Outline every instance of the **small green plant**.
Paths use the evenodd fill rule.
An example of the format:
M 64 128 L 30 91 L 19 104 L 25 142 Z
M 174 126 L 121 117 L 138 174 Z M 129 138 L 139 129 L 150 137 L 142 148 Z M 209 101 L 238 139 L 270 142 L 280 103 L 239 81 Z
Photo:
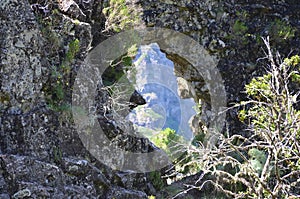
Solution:
M 295 67 L 296 70 L 291 73 L 291 78 L 292 82 L 300 84 L 300 57 L 299 55 L 295 55 L 290 58 L 287 58 L 283 61 L 289 66 Z M 292 100 L 295 102 L 298 100 L 296 98 Z
M 149 179 L 152 183 L 155 189 L 157 190 L 161 190 L 165 185 L 164 181 L 161 176 L 161 173 L 158 171 L 153 171 L 149 173 Z
M 57 112 L 61 112 L 70 110 L 70 106 L 66 101 L 66 93 L 70 91 L 69 78 L 71 71 L 71 66 L 72 62 L 75 58 L 76 54 L 79 52 L 80 48 L 80 43 L 78 39 L 75 39 L 70 42 L 68 46 L 68 51 L 67 49 L 66 55 L 60 66 L 53 66 L 52 68 L 50 81 L 48 87 L 43 88 L 45 93 L 47 94 L 46 98 L 49 108 Z
M 236 15 L 238 15 L 236 16 L 242 19 L 245 20 L 249 17 L 249 13 L 245 10 L 241 10 L 243 11 L 237 11 Z
M 237 40 L 235 41 L 240 42 L 245 45 L 246 44 L 249 42 L 249 37 L 248 39 L 249 34 L 247 33 L 248 29 L 246 23 L 241 20 L 236 20 L 232 26 L 232 34 L 228 35 L 229 40 L 230 39 Z
M 277 19 L 275 21 L 270 24 L 269 30 L 271 38 L 272 38 L 279 41 L 280 40 L 287 40 L 292 38 L 295 36 L 296 28 L 291 26 L 288 22 L 287 22 L 283 20 Z
M 76 40 L 73 40 L 69 43 L 68 48 L 69 48 L 66 54 L 66 58 L 65 58 L 64 62 L 66 62 L 66 64 L 70 64 L 74 59 L 77 53 L 79 52 L 80 48 L 80 41 L 78 39 L 74 39 Z
M 246 93 L 249 95 L 254 96 L 257 100 L 261 100 L 264 98 L 270 97 L 273 93 L 272 94 L 271 88 L 269 82 L 270 81 L 272 77 L 271 74 L 266 74 L 268 75 L 263 75 L 262 77 L 258 77 L 251 80 L 251 82 L 247 85 L 245 87 Z
M 200 171 L 200 163 L 199 165 L 197 161 L 198 157 L 198 154 L 190 152 L 188 152 L 187 147 L 193 147 L 186 142 L 183 137 L 179 135 L 177 135 L 175 130 L 168 128 L 167 128 L 149 139 L 153 142 L 153 143 L 161 149 L 165 151 L 169 157 L 173 160 L 173 162 L 175 165 L 175 171 L 178 173 L 184 174 L 182 176 L 186 174 L 194 174 Z
M 106 26 L 105 31 L 114 30 L 112 31 L 119 32 L 123 30 L 128 29 L 129 29 L 139 24 L 140 19 L 139 17 L 139 13 L 132 7 L 127 6 L 126 0 L 109 0 L 108 3 L 108 7 L 104 8 L 103 11 L 104 15 L 107 17 L 106 20 Z
M 175 130 L 168 128 L 167 128 L 162 131 L 154 136 L 150 139 L 154 144 L 166 152 L 169 156 L 173 156 L 174 155 L 173 152 L 178 150 L 176 149 L 181 145 L 179 144 L 183 144 L 184 140 L 182 136 L 177 135 Z
M 245 23 L 239 20 L 236 20 L 234 24 L 232 30 L 233 28 L 234 33 L 239 35 L 243 35 L 247 32 L 248 28 Z

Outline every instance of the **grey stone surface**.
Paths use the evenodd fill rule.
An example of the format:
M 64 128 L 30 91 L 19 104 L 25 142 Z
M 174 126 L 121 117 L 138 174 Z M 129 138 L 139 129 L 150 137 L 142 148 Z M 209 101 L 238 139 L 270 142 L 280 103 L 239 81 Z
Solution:
M 140 190 L 147 191 L 142 184 L 128 185 L 120 183 L 125 177 L 129 181 L 134 182 L 145 178 L 145 174 L 139 177 L 135 176 L 128 177 L 125 173 L 120 179 L 116 173 L 91 157 L 80 141 L 71 119 L 70 110 L 66 105 L 70 104 L 70 94 L 76 71 L 81 65 L 92 43 L 92 30 L 96 24 L 101 25 L 101 18 L 91 22 L 93 17 L 91 10 L 100 9 L 99 3 L 91 2 L 59 1 L 58 5 L 55 1 L 27 1 L 2 0 L 0 4 L 0 36 L 1 49 L 0 54 L 1 61 L 0 70 L 0 153 L 0 198 L 105 198 L 109 194 L 116 197 L 112 192 L 117 192 L 120 197 L 135 198 L 145 198 L 146 194 L 141 191 L 135 191 L 136 187 L 140 186 Z M 80 48 L 76 55 L 70 55 L 71 43 L 78 40 Z M 65 93 L 62 98 L 58 96 L 59 80 Z
M 133 175 L 126 173 L 121 175 L 95 160 L 83 146 L 72 122 L 69 108 L 72 88 L 76 74 L 89 50 L 108 36 L 102 34 L 106 22 L 102 10 L 107 1 L 77 1 L 7 0 L 0 0 L 0 198 L 20 198 L 24 197 L 45 198 L 147 198 L 146 193 L 155 192 L 147 180 L 147 174 Z M 260 58 L 264 56 L 260 36 L 270 35 L 272 46 L 280 51 L 285 58 L 293 48 L 293 54 L 299 54 L 299 22 L 300 10 L 297 1 L 235 1 L 227 0 L 223 1 L 211 0 L 204 1 L 192 0 L 152 0 L 150 1 L 131 1 L 128 5 L 135 6 L 142 11 L 141 15 L 145 26 L 168 28 L 178 31 L 190 36 L 207 50 L 213 59 L 200 59 L 194 63 L 189 63 L 178 55 L 170 53 L 169 49 L 162 49 L 174 64 L 176 76 L 184 79 L 191 90 L 183 89 L 182 96 L 192 96 L 195 101 L 202 100 L 203 113 L 202 122 L 208 123 L 211 116 L 208 88 L 200 74 L 196 71 L 195 66 L 217 61 L 226 88 L 228 105 L 244 98 L 243 87 L 252 77 L 260 74 L 263 70 Z M 121 146 L 129 150 L 148 152 L 156 148 L 145 139 L 137 139 L 123 135 L 125 131 L 135 135 L 131 126 L 126 124 L 126 128 L 117 128 L 112 115 L 101 112 L 99 120 L 108 137 L 118 139 Z M 296 29 L 293 37 L 283 39 L 276 33 L 275 19 L 284 21 Z M 233 133 L 242 133 L 243 127 L 237 120 L 237 110 L 233 109 L 227 113 L 227 127 Z M 66 59 L 71 42 L 78 39 L 80 47 L 78 52 L 71 61 Z M 111 106 L 106 92 L 99 95 L 100 108 Z M 57 80 L 61 81 L 64 97 L 60 96 Z M 188 54 L 188 43 L 181 50 Z M 54 101 L 54 107 L 50 106 Z

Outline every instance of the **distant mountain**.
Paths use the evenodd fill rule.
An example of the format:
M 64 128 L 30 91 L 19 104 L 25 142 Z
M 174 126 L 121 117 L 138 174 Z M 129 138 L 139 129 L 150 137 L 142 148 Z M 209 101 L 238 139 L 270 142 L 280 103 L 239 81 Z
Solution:
M 182 135 L 187 139 L 192 139 L 192 133 L 188 123 L 189 119 L 196 114 L 193 108 L 196 105 L 192 99 L 182 99 L 178 96 L 177 89 L 177 78 L 174 74 L 174 67 L 173 62 L 166 58 L 165 54 L 161 52 L 157 44 L 151 44 L 149 45 L 141 46 L 134 62 L 136 66 L 136 70 L 133 74 L 129 75 L 131 80 L 135 85 L 137 91 L 143 96 L 147 103 L 147 104 L 136 108 L 128 115 L 128 119 L 133 122 L 138 131 L 142 132 L 146 136 L 148 137 L 168 127 L 175 130 L 178 134 Z

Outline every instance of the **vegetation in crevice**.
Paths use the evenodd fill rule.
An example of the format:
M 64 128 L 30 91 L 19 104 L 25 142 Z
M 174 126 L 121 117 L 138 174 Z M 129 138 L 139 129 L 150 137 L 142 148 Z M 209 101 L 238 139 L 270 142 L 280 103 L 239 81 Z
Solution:
M 69 31 L 70 24 L 62 26 L 60 20 L 63 14 L 56 8 L 48 12 L 46 16 L 38 12 L 36 14 L 37 20 L 39 24 L 42 36 L 45 38 L 45 51 L 47 56 L 52 57 L 56 57 L 49 61 L 51 65 L 49 77 L 47 81 L 43 86 L 42 90 L 45 96 L 46 102 L 49 108 L 55 112 L 66 113 L 69 115 L 71 110 L 70 99 L 71 94 L 72 90 L 71 80 L 72 72 L 72 66 L 77 55 L 80 50 L 80 43 L 79 39 L 73 36 L 67 39 L 67 41 L 63 41 L 62 33 L 66 33 L 70 34 L 70 29 Z M 76 20 L 72 20 L 72 24 L 79 25 Z
M 249 43 L 249 37 L 253 35 L 249 34 L 249 28 L 247 23 L 246 22 L 249 16 L 249 14 L 245 11 L 241 11 L 243 12 L 237 12 L 236 15 L 237 19 L 231 25 L 231 29 L 230 27 L 231 34 L 226 35 L 226 39 L 237 42 L 238 44 L 242 43 L 242 45 L 245 45 Z
M 153 171 L 149 173 L 149 179 L 152 184 L 153 184 L 154 188 L 158 191 L 162 189 L 165 185 L 165 181 L 162 178 L 160 171 Z
M 178 181 L 180 177 L 178 176 L 185 177 L 183 176 L 194 174 L 200 171 L 201 169 L 200 165 L 196 162 L 197 158 L 196 154 L 190 153 L 189 152 L 186 148 L 187 146 L 192 148 L 197 146 L 198 142 L 199 142 L 198 137 L 195 137 L 191 145 L 181 136 L 177 134 L 175 130 L 168 128 L 166 128 L 157 134 L 151 137 L 150 140 L 158 147 L 162 150 L 166 152 L 166 153 L 171 159 L 174 165 L 174 173 L 170 174 L 170 176 L 168 176 L 173 178 L 173 181 L 176 177 Z
M 271 39 L 277 42 L 281 42 L 292 39 L 295 36 L 296 28 L 291 26 L 288 22 L 285 21 L 280 19 L 276 19 L 275 21 L 271 22 L 271 23 L 268 28 L 269 35 Z
M 127 5 L 131 2 L 130 1 L 122 0 L 109 0 L 106 6 L 103 10 L 103 12 L 106 17 L 105 29 L 104 32 L 114 31 L 115 32 L 119 32 L 123 30 L 127 30 L 137 26 L 140 25 L 140 15 L 138 11 L 135 9 L 137 9 L 134 5 L 129 6 Z
M 70 109 L 70 105 L 67 100 L 67 94 L 71 92 L 70 83 L 70 77 L 72 66 L 72 62 L 74 61 L 75 57 L 79 51 L 80 45 L 80 41 L 77 39 L 73 39 L 68 45 L 68 49 L 66 53 L 65 57 L 60 66 L 52 66 L 50 80 L 49 86 L 48 84 L 47 87 L 44 87 L 44 91 L 46 96 L 46 100 L 49 107 L 51 109 L 57 112 L 65 111 L 69 111 Z
M 232 29 L 235 34 L 239 35 L 243 35 L 247 32 L 248 28 L 245 23 L 240 20 L 236 20 L 234 24 L 233 25 Z

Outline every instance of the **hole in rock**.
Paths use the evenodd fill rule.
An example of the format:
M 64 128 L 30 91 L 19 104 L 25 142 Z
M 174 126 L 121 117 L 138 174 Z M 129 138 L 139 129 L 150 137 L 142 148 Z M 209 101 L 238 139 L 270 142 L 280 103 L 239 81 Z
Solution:
M 140 46 L 137 54 L 134 60 L 135 70 L 128 73 L 127 77 L 134 86 L 136 91 L 145 99 L 146 104 L 137 106 L 128 114 L 126 118 L 131 121 L 134 125 L 135 130 L 139 132 L 146 137 L 150 138 L 165 129 L 168 128 L 175 130 L 177 134 L 182 136 L 187 140 L 193 140 L 193 134 L 189 122 L 192 117 L 196 114 L 195 108 L 196 104 L 192 98 L 186 99 L 182 99 L 178 94 L 178 89 L 177 78 L 174 72 L 174 66 L 173 62 L 167 59 L 166 55 L 162 52 L 157 44 L 152 44 Z

